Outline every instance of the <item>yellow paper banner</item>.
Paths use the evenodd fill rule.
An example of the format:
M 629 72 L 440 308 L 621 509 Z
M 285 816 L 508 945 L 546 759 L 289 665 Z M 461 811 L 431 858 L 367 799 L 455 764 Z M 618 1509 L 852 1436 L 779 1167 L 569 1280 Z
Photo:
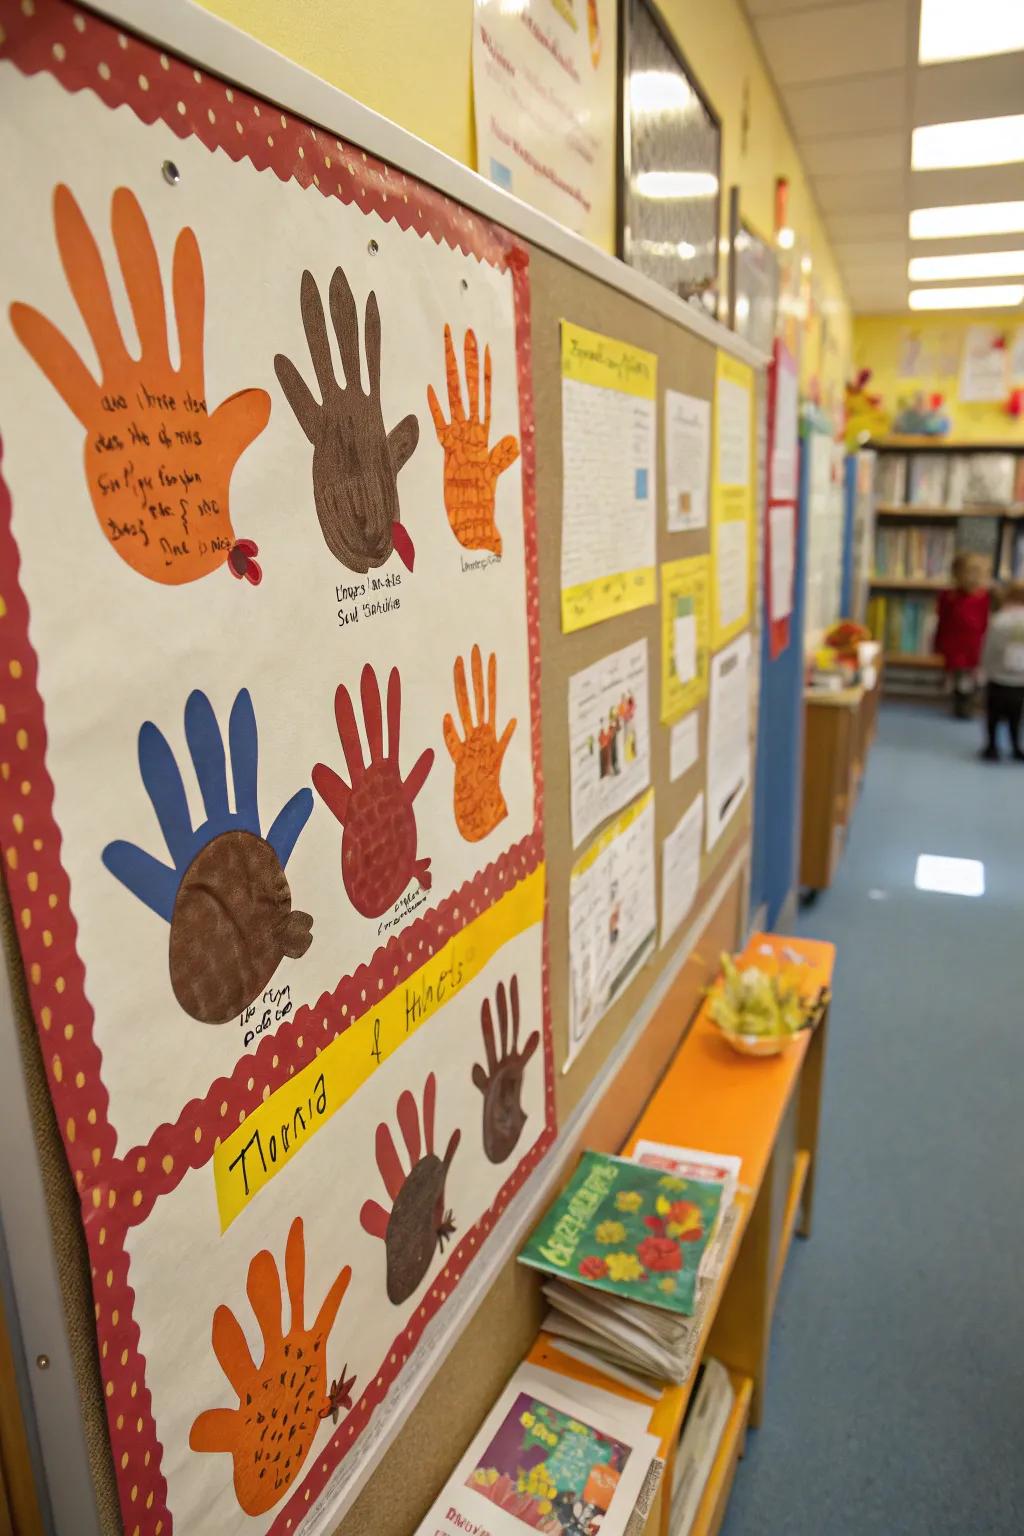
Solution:
M 653 603 L 656 595 L 655 572 L 653 567 L 625 572 L 562 590 L 562 630 L 567 633 Z
M 749 625 L 753 602 L 755 517 L 754 512 L 755 447 L 754 420 L 754 377 L 752 369 L 719 350 L 716 356 L 716 382 L 712 442 L 711 538 L 712 564 L 711 642 L 716 652 Z
M 663 723 L 674 722 L 698 705 L 707 695 L 710 646 L 710 562 L 707 555 L 664 563 L 661 568 L 661 620 L 662 642 L 661 691 L 661 719 Z
M 583 383 L 627 393 L 654 400 L 656 396 L 657 355 L 563 320 L 561 328 L 563 377 Z
M 213 1171 L 222 1232 L 258 1194 L 372 1075 L 382 1061 L 395 1052 L 487 965 L 501 946 L 543 919 L 546 874 L 542 865 L 442 946 L 422 967 L 361 1015 L 309 1064 L 274 1092 L 214 1151 Z

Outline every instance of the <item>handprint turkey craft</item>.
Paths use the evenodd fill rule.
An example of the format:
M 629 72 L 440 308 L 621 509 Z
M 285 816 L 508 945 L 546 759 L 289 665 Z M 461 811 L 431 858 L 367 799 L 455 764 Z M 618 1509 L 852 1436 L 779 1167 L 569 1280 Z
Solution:
M 204 380 L 204 273 L 198 242 L 191 228 L 182 229 L 175 241 L 172 280 L 179 359 L 176 369 L 170 360 L 163 288 L 156 252 L 145 216 L 132 191 L 121 186 L 112 196 L 112 230 L 138 338 L 140 357 L 130 355 L 117 319 L 98 246 L 70 189 L 58 184 L 53 201 L 55 233 L 64 273 L 97 354 L 100 378 L 94 378 L 69 341 L 46 316 L 23 302 L 10 305 L 11 324 L 21 343 L 85 429 L 85 476 L 97 519 L 112 547 L 133 569 L 155 581 L 173 585 L 194 581 L 227 563 L 232 575 L 259 584 L 258 545 L 234 535 L 228 505 L 229 482 L 237 459 L 267 425 L 271 401 L 262 389 L 243 389 L 208 413 Z
M 169 867 L 135 844 L 117 840 L 103 849 L 103 864 L 130 892 L 170 925 L 169 968 L 173 992 L 184 1010 L 202 1023 L 222 1024 L 240 1013 L 262 991 L 284 956 L 301 957 L 311 944 L 312 917 L 293 908 L 284 868 L 313 807 L 311 790 L 299 789 L 276 816 L 265 838 L 261 835 L 257 793 L 257 727 L 250 694 L 243 688 L 231 708 L 228 734 L 234 790 L 234 811 L 229 808 L 224 745 L 208 696 L 196 689 L 185 705 L 185 734 L 208 819 L 193 830 L 181 774 L 167 740 L 157 726 L 147 720 L 140 729 L 138 751 L 140 773 L 173 863 Z

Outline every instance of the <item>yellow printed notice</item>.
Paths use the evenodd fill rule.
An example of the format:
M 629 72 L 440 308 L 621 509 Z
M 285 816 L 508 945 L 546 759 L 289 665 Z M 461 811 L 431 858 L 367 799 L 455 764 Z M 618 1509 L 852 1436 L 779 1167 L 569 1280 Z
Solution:
M 220 1223 L 223 1232 L 257 1194 L 293 1159 L 385 1060 L 481 972 L 503 945 L 543 919 L 545 874 L 543 865 L 447 942 L 423 966 L 359 1017 L 309 1064 L 267 1098 L 214 1152 L 213 1168 Z
M 716 651 L 749 625 L 752 609 L 754 569 L 754 435 L 753 431 L 754 377 L 752 369 L 719 351 L 716 360 L 716 382 L 713 433 L 711 520 L 712 573 L 711 646 Z
M 710 646 L 710 562 L 707 555 L 664 563 L 661 567 L 661 621 L 662 643 L 661 692 L 661 719 L 663 723 L 673 722 L 697 706 L 707 695 Z
M 563 631 L 569 632 L 656 601 L 655 555 L 657 358 L 654 354 L 562 321 L 562 392 L 563 508 L 561 587 Z

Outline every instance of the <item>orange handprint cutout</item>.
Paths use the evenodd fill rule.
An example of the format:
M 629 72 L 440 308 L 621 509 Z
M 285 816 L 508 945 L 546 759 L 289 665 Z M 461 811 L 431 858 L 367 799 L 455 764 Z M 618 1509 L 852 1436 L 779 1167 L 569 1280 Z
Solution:
M 469 413 L 463 407 L 459 375 L 450 326 L 446 325 L 444 335 L 448 395 L 451 420 L 447 423 L 433 387 L 428 385 L 427 398 L 439 442 L 444 450 L 444 500 L 448 519 L 456 539 L 464 548 L 486 550 L 500 556 L 503 541 L 495 523 L 495 499 L 498 476 L 514 463 L 520 451 L 515 436 L 505 436 L 492 448 L 488 448 L 491 420 L 491 359 L 489 345 L 484 348 L 484 408 L 479 418 L 479 362 L 477 338 L 471 328 L 465 335 L 465 362 Z
M 181 229 L 174 248 L 172 286 L 180 356 L 177 368 L 170 361 L 163 283 L 149 226 L 136 197 L 126 187 L 117 188 L 112 198 L 112 231 L 138 338 L 139 357 L 130 355 L 116 317 L 99 249 L 71 191 L 62 184 L 54 192 L 54 229 L 64 273 L 96 351 L 100 377 L 97 381 L 63 334 L 37 310 L 20 302 L 10 305 L 14 333 L 85 429 L 84 462 L 88 490 L 102 531 L 118 555 L 138 573 L 162 584 L 179 585 L 203 577 L 226 563 L 232 574 L 255 585 L 262 579 L 252 539 L 236 539 L 229 513 L 229 484 L 234 467 L 247 446 L 264 430 L 270 415 L 270 396 L 258 388 L 232 394 L 210 415 L 205 398 L 203 340 L 205 295 L 203 265 L 192 229 Z
M 282 1296 L 278 1267 L 269 1250 L 258 1252 L 249 1265 L 246 1290 L 265 1345 L 259 1366 L 253 1360 L 241 1326 L 232 1311 L 223 1303 L 215 1311 L 211 1339 L 218 1362 L 239 1400 L 236 1409 L 217 1408 L 204 1411 L 194 1420 L 189 1437 L 190 1448 L 196 1452 L 231 1453 L 236 1501 L 249 1516 L 263 1515 L 285 1495 L 301 1468 L 323 1419 L 351 1406 L 355 1377 L 346 1378 L 346 1366 L 327 1392 L 326 1345 L 341 1302 L 351 1279 L 351 1268 L 343 1268 L 331 1286 L 313 1325 L 307 1329 L 304 1322 L 305 1253 L 302 1218 L 296 1217 L 289 1230 L 285 1255 L 285 1270 L 291 1316 L 288 1335 L 282 1333 Z
M 487 699 L 485 708 L 481 652 L 475 644 L 470 651 L 476 713 L 475 724 L 468 694 L 464 662 L 460 655 L 454 665 L 455 692 L 464 738 L 460 738 L 451 714 L 446 714 L 443 723 L 444 740 L 455 767 L 454 790 L 454 810 L 456 823 L 463 838 L 473 842 L 481 840 L 507 816 L 508 808 L 500 787 L 500 774 L 504 756 L 517 724 L 516 718 L 510 719 L 499 740 L 496 734 L 496 655 L 491 653 L 488 664 Z

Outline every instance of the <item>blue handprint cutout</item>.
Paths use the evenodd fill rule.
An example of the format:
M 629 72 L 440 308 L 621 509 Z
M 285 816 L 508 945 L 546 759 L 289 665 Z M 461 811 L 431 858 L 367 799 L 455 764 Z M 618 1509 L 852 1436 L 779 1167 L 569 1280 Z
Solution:
M 199 1022 L 221 1024 L 240 1014 L 264 990 L 284 956 L 301 957 L 311 944 L 312 916 L 293 909 L 284 869 L 314 804 L 310 788 L 301 789 L 282 807 L 265 838 L 261 835 L 257 796 L 258 735 L 250 693 L 240 690 L 229 714 L 228 735 L 235 808 L 229 809 L 225 750 L 210 699 L 198 689 L 189 694 L 184 715 L 186 739 L 208 820 L 193 829 L 182 777 L 170 746 L 158 727 L 148 720 L 140 728 L 138 748 L 140 773 L 172 860 L 170 868 L 141 848 L 122 840 L 109 843 L 101 855 L 106 868 L 137 898 L 170 924 L 169 969 L 173 993 L 184 1010 Z

